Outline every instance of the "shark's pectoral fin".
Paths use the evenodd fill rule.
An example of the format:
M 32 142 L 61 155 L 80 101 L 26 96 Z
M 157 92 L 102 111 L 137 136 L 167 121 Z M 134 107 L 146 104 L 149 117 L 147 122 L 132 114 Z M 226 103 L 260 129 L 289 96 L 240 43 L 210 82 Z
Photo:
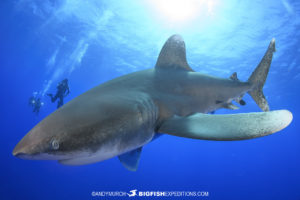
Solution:
M 196 114 L 192 116 L 186 117 L 174 117 L 163 122 L 160 128 L 159 127 L 159 132 L 165 133 L 177 136 L 197 139 L 214 140 L 241 140 L 254 138 L 263 136 L 271 134 L 279 131 L 289 125 L 293 118 L 292 113 L 286 110 L 277 110 L 277 111 L 249 113 L 222 115 Z
M 131 171 L 135 171 L 137 170 L 140 159 L 140 156 L 142 151 L 142 147 L 139 148 L 131 151 L 118 156 L 119 159 L 123 166 L 127 169 Z

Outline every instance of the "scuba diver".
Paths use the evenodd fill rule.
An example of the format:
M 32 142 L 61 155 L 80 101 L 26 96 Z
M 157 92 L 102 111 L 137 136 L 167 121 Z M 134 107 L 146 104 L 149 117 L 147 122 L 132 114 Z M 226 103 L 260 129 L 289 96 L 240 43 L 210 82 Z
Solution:
M 41 106 L 45 105 L 43 104 L 45 103 L 41 102 L 40 98 L 38 98 L 34 96 L 33 96 L 29 98 L 29 105 L 33 107 L 33 112 L 37 114 L 38 116 Z
M 58 98 L 59 99 L 57 104 L 57 108 L 61 107 L 64 103 L 63 104 L 64 97 L 66 97 L 70 92 L 68 84 L 68 79 L 65 79 L 63 80 L 59 83 L 58 84 L 56 88 L 57 88 L 57 93 L 56 91 L 55 97 L 52 93 L 46 94 L 51 97 L 51 102 L 55 102 Z

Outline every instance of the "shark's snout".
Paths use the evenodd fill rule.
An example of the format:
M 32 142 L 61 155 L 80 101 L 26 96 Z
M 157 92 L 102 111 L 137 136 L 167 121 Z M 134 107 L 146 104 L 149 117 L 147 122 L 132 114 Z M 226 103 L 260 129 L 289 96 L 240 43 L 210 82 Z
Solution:
M 32 147 L 33 146 L 32 141 L 29 140 L 28 135 L 26 135 L 15 147 L 13 150 L 12 154 L 17 157 L 26 159 L 27 156 L 28 158 L 28 156 L 33 154 Z
M 19 158 L 22 159 L 30 159 L 32 156 L 28 154 L 20 152 L 13 152 L 13 154 L 14 156 Z
M 22 152 L 23 151 L 18 148 L 16 147 L 18 146 L 16 146 L 13 151 L 13 153 L 12 151 L 13 156 L 19 157 L 21 154 L 25 154 Z
M 48 140 L 47 134 L 38 126 L 36 126 L 23 137 L 15 147 L 12 152 L 13 156 L 24 159 L 31 159 L 37 155 L 41 153 L 45 150 L 45 144 Z
M 61 156 L 49 154 L 49 152 L 47 150 L 49 149 L 48 145 L 44 142 L 40 140 L 32 140 L 30 139 L 34 137 L 29 133 L 19 142 L 13 150 L 12 155 L 21 159 L 34 160 L 57 160 L 63 158 L 65 158 L 65 156 L 59 155 Z
M 39 124 L 26 134 L 19 142 L 15 147 L 12 152 L 13 156 L 23 159 L 32 160 L 52 160 L 71 159 L 77 153 L 69 150 L 64 151 L 61 147 L 62 138 L 58 136 L 61 134 L 56 134 L 55 135 L 56 131 L 51 132 L 52 129 L 47 130 L 46 126 Z

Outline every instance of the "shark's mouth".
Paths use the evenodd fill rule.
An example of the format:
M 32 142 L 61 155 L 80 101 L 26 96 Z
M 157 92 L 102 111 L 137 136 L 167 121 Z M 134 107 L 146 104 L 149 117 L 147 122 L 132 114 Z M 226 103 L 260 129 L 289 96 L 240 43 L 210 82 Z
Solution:
M 18 153 L 20 154 L 15 155 L 19 158 L 27 160 L 59 160 L 70 159 L 74 156 L 67 154 L 52 154 L 44 153 L 32 154 Z
M 66 165 L 82 165 L 89 164 L 101 161 L 114 157 L 120 153 L 116 148 L 112 148 L 111 150 L 103 148 L 93 153 L 89 152 L 81 152 L 74 155 L 70 158 L 64 159 L 60 159 L 57 161 L 61 164 Z

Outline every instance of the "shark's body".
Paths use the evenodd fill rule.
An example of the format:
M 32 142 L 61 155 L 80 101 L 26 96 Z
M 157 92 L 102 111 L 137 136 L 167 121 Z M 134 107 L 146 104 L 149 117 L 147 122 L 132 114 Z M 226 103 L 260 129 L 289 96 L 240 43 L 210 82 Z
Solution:
M 193 71 L 186 62 L 185 45 L 180 36 L 173 35 L 165 44 L 160 54 L 155 68 L 145 70 L 126 75 L 109 81 L 94 88 L 74 99 L 50 115 L 29 132 L 14 149 L 13 154 L 22 158 L 35 159 L 54 159 L 63 164 L 75 165 L 92 163 L 118 156 L 125 167 L 131 170 L 137 169 L 141 148 L 155 138 L 159 132 L 184 137 L 217 140 L 237 140 L 253 138 L 277 132 L 287 126 L 292 120 L 292 114 L 286 110 L 269 112 L 229 115 L 218 115 L 198 114 L 211 112 L 221 108 L 237 109 L 231 102 L 235 100 L 243 104 L 241 98 L 247 91 L 264 111 L 268 111 L 269 107 L 262 93 L 262 88 L 265 82 L 275 48 L 275 40 L 271 42 L 265 55 L 261 62 L 247 82 L 242 82 L 238 80 L 235 73 L 230 79 L 225 79 L 209 76 Z

